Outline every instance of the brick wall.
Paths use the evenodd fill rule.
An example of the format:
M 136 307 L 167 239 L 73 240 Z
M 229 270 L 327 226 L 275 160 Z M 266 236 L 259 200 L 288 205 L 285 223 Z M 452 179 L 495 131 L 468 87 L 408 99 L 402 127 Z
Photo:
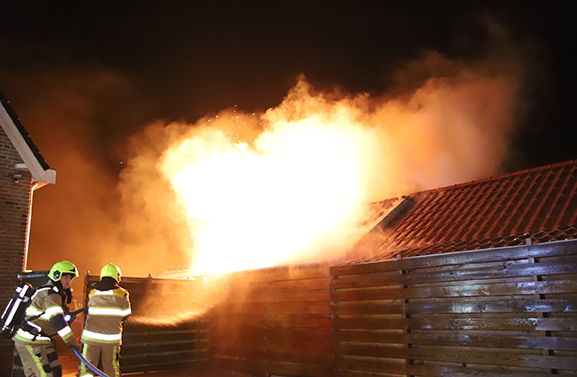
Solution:
M 24 169 L 15 169 L 16 163 L 23 163 L 15 148 L 2 128 L 0 128 L 0 267 L 0 310 L 3 311 L 19 282 L 16 276 L 24 270 L 28 235 L 28 228 L 31 200 L 31 175 L 29 171 Z M 14 350 L 12 340 L 0 338 L 0 376 L 11 376 Z M 15 173 L 22 174 L 22 178 L 17 183 L 12 179 Z

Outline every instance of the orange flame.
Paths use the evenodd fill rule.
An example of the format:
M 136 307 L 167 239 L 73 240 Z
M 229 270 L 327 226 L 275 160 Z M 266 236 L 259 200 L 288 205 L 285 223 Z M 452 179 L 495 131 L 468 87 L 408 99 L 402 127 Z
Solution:
M 340 249 L 350 235 L 365 199 L 361 176 L 364 165 L 361 157 L 367 148 L 377 150 L 376 140 L 370 131 L 353 126 L 349 123 L 349 116 L 344 108 L 330 117 L 312 114 L 293 120 L 270 120 L 276 114 L 266 113 L 262 118 L 268 126 L 250 145 L 219 127 L 204 126 L 195 131 L 194 135 L 173 146 L 165 153 L 162 163 L 162 170 L 174 189 L 187 215 L 195 246 L 194 265 L 199 273 L 212 273 L 276 265 L 328 247 Z
M 244 115 L 235 110 L 225 110 L 213 118 L 203 119 L 182 138 L 167 148 L 158 167 L 170 184 L 185 215 L 192 245 L 191 264 L 198 275 L 338 257 L 360 238 L 358 224 L 362 222 L 365 206 L 371 201 L 405 193 L 409 190 L 427 188 L 481 177 L 495 172 L 506 149 L 506 137 L 511 132 L 514 88 L 508 80 L 465 72 L 456 79 L 431 79 L 405 99 L 372 99 L 365 95 L 352 96 L 336 93 L 316 93 L 303 77 L 280 105 L 261 114 Z

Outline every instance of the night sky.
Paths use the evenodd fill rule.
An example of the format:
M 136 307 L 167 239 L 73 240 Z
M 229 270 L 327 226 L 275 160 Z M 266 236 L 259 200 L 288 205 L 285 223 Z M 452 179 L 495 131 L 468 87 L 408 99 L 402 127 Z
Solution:
M 334 1 L 246 2 L 218 1 L 4 1 L 0 6 L 0 87 L 50 165 L 58 171 L 58 185 L 40 190 L 35 196 L 29 263 L 31 268 L 43 268 L 46 260 L 39 257 L 46 244 L 65 236 L 70 229 L 47 225 L 53 217 L 79 211 L 75 200 L 58 201 L 60 187 L 70 179 L 99 179 L 73 194 L 89 196 L 89 187 L 100 186 L 113 203 L 116 199 L 113 188 L 126 158 L 127 139 L 155 120 L 196 122 L 201 117 L 235 105 L 248 112 L 278 106 L 301 73 L 316 88 L 340 87 L 343 91 L 380 96 L 396 86 L 394 72 L 409 61 L 417 59 L 426 51 L 436 51 L 454 60 L 471 61 L 490 54 L 493 47 L 492 37 L 496 32 L 522 53 L 529 70 L 521 92 L 523 98 L 516 135 L 512 138 L 508 156 L 497 173 L 506 173 L 577 158 L 575 143 L 577 132 L 577 76 L 573 56 L 577 39 L 574 1 Z M 85 166 L 70 167 L 70 158 L 84 161 L 98 174 L 80 173 Z

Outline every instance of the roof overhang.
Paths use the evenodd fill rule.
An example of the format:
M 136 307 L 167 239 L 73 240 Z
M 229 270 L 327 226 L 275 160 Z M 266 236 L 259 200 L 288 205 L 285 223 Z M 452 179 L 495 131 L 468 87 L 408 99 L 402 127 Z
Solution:
M 5 100 L 2 100 L 2 106 L 0 106 L 0 124 L 22 159 L 25 164 L 16 164 L 15 169 L 26 169 L 31 172 L 33 180 L 37 182 L 35 189 L 42 187 L 48 184 L 55 184 L 56 180 L 56 170 L 49 167 L 40 155 L 38 151 L 34 151 L 30 144 L 35 148 L 31 141 L 26 140 L 30 136 L 22 132 L 24 129 L 21 124 L 15 124 L 20 122 L 18 119 L 14 120 L 15 114 Z

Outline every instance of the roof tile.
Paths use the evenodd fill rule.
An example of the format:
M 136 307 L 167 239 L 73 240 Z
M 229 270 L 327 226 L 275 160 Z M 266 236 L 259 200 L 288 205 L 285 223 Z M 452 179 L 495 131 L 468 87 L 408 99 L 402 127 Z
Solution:
M 411 195 L 415 203 L 412 210 L 388 229 L 387 235 L 373 255 L 354 259 L 351 263 L 390 259 L 399 254 L 403 257 L 459 251 L 520 245 L 525 243 L 525 239 L 530 238 L 533 243 L 538 243 L 577 238 L 577 159 L 566 162 L 467 183 L 420 192 Z

